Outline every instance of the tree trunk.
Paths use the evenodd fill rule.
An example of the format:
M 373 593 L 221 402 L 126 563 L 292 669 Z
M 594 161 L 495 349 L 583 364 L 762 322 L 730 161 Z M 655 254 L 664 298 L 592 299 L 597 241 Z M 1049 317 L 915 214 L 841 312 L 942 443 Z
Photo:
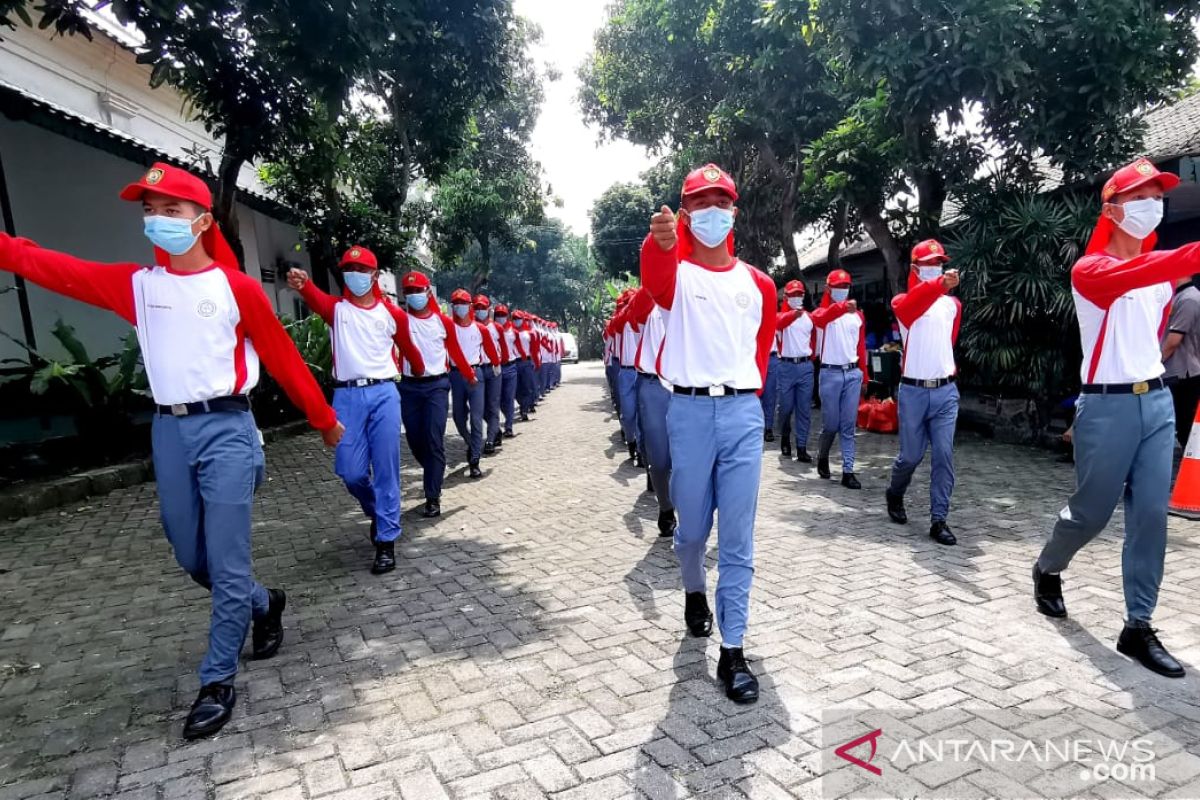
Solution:
M 238 262 L 237 267 L 244 272 L 244 250 L 240 237 L 240 230 L 236 207 L 239 173 L 246 159 L 236 154 L 231 141 L 232 133 L 227 135 L 217 175 L 217 189 L 214 201 L 213 216 L 234 252 Z
M 915 171 L 912 177 L 917 190 L 919 217 L 917 227 L 917 235 L 921 240 L 940 236 L 942 215 L 947 193 L 944 178 L 936 169 L 926 168 Z
M 475 272 L 472 277 L 470 290 L 473 295 L 478 293 L 487 283 L 490 273 L 490 235 L 486 233 L 476 235 L 477 240 L 480 246 L 481 264 L 480 269 Z
M 411 176 L 411 142 L 407 128 L 408 118 L 396 87 L 390 95 L 392 119 L 397 143 L 397 151 L 394 155 L 398 163 L 393 170 L 393 179 L 394 193 L 391 211 L 395 223 L 399 228 L 401 211 L 406 200 Z
M 844 200 L 839 200 L 834 210 L 832 230 L 827 252 L 827 264 L 830 271 L 841 268 L 840 253 L 841 245 L 844 240 L 848 223 L 849 204 Z
M 859 207 L 862 224 L 883 255 L 885 262 L 885 282 L 890 295 L 894 295 L 903 292 L 905 287 L 907 270 L 904 264 L 901 248 L 891 232 L 883 215 L 883 208 L 877 204 L 874 203 Z

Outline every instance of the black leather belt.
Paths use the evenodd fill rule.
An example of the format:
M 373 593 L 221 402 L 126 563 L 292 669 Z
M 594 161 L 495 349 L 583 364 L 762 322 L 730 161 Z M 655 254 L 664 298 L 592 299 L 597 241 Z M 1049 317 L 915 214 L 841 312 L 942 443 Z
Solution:
M 845 372 L 848 371 L 857 370 L 858 368 L 857 362 L 845 365 L 833 364 L 821 364 L 822 369 L 836 370 Z
M 621 369 L 626 370 L 636 370 L 636 367 L 631 365 L 621 365 Z
M 638 376 L 642 378 L 653 379 L 658 380 L 658 375 L 654 373 L 648 372 L 638 369 Z
M 687 387 L 673 386 L 673 393 L 690 396 L 704 396 L 713 397 L 732 396 L 757 393 L 758 389 L 741 389 L 724 386 L 691 388 Z
M 513 365 L 517 364 L 521 359 L 519 358 L 515 358 L 513 359 L 508 360 L 510 361 L 505 362 L 504 366 Z
M 804 363 L 811 361 L 811 357 L 789 357 L 781 356 L 780 360 L 784 362 L 797 364 Z
M 1166 384 L 1162 377 L 1151 380 L 1125 384 L 1084 384 L 1081 389 L 1081 394 L 1128 394 L 1141 395 L 1151 391 L 1165 388 Z
M 360 378 L 346 381 L 333 381 L 333 388 L 357 388 L 374 385 L 387 382 L 395 382 L 389 379 Z
M 902 384 L 921 388 L 934 389 L 956 382 L 956 376 L 949 376 L 949 377 L 934 379 L 917 379 L 902 377 L 901 382 Z
M 403 376 L 402 382 L 408 382 L 423 383 L 436 381 L 447 377 L 446 373 L 435 375 L 411 376 Z
M 167 405 L 157 405 L 157 411 L 160 415 L 181 417 L 211 413 L 230 412 L 245 412 L 251 410 L 250 399 L 244 395 L 234 395 L 215 398 L 204 401 Z

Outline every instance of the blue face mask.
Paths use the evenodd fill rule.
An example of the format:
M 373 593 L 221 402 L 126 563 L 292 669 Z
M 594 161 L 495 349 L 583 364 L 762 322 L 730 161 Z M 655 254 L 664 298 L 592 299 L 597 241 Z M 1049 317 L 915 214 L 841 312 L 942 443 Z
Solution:
M 803 297 L 788 297 L 787 302 L 790 309 L 797 310 L 803 308 Z
M 918 279 L 923 282 L 938 278 L 944 274 L 941 266 L 932 266 L 930 267 L 918 266 Z
M 475 313 L 475 317 L 478 322 L 486 322 L 488 313 L 486 310 L 477 310 Z
M 353 295 L 358 296 L 362 296 L 371 291 L 373 283 L 373 277 L 370 273 L 352 272 L 344 272 L 342 276 L 346 286 Z
M 696 239 L 706 247 L 716 247 L 723 243 L 732 229 L 734 220 L 734 213 L 732 209 L 725 209 L 714 206 L 689 213 L 691 230 Z
M 428 304 L 428 295 L 423 292 L 419 293 L 405 295 L 405 299 L 408 306 L 413 310 L 419 312 L 425 310 Z
M 837 303 L 843 302 L 849 297 L 849 288 L 831 288 L 830 293 L 832 300 Z
M 452 308 L 454 316 L 460 318 L 465 318 L 468 314 L 470 308 L 469 304 L 452 304 Z
M 503 326 L 508 322 L 508 318 L 504 316 L 498 316 L 494 319 L 499 325 Z
M 144 221 L 144 232 L 147 238 L 156 246 L 170 254 L 178 256 L 186 253 L 192 249 L 199 237 L 199 234 L 193 234 L 191 228 L 192 224 L 204 216 L 207 212 L 192 220 L 162 216 L 145 216 Z

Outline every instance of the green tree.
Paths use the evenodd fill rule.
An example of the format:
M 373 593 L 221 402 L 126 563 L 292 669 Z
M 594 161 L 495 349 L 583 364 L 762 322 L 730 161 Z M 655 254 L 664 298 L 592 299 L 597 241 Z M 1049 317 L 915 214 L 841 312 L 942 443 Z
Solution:
M 636 274 L 639 270 L 640 246 L 648 230 L 648 219 L 657 207 L 648 187 L 644 184 L 616 183 L 609 187 L 597 200 L 589 213 L 591 221 L 591 237 L 594 256 L 605 275 L 614 277 L 627 273 Z

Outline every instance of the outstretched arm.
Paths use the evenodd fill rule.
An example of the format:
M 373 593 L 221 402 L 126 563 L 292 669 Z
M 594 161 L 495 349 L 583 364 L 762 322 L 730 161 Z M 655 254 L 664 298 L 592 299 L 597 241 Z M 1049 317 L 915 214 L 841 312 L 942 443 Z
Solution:
M 83 260 L 63 253 L 41 248 L 34 242 L 0 233 L 0 269 L 12 272 L 48 290 L 97 307 L 112 311 L 131 324 L 136 324 L 132 279 L 133 274 L 140 269 L 139 265 L 131 263 L 107 264 Z

